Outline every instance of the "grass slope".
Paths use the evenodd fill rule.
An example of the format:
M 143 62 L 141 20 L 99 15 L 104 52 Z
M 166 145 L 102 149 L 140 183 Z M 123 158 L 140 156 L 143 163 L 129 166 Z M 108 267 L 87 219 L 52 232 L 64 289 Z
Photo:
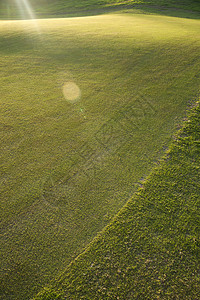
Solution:
M 29 9 L 31 7 L 37 17 L 53 17 L 58 16 L 87 15 L 99 14 L 107 12 L 111 10 L 116 10 L 128 8 L 138 8 L 152 11 L 152 8 L 156 8 L 156 10 L 165 10 L 165 13 L 167 13 L 166 9 L 171 8 L 169 9 L 181 10 L 181 13 L 184 14 L 184 10 L 195 11 L 199 13 L 200 9 L 199 0 L 143 0 L 55 0 L 57 1 L 49 0 L 28 0 Z M 12 0 L 5 1 L 0 1 L 0 17 L 8 19 L 23 18 L 30 18 L 30 13 L 25 9 L 23 4 L 18 1 L 18 3 Z
M 44 300 L 57 299 L 188 299 L 199 299 L 200 291 L 199 277 L 200 259 L 200 216 L 199 211 L 200 199 L 200 103 L 199 102 L 170 148 L 161 166 L 154 170 L 144 185 L 115 218 L 112 222 L 91 244 L 87 250 L 74 261 L 54 284 L 53 288 L 46 289 L 35 298 Z
M 1 221 L 1 298 L 6 299 L 28 299 L 52 279 L 75 257 L 113 217 L 137 189 L 143 177 L 147 175 L 157 159 L 161 157 L 178 125 L 184 116 L 189 100 L 193 100 L 199 90 L 199 21 L 195 20 L 143 15 L 120 14 L 85 18 L 41 20 L 36 23 L 31 21 L 0 21 L 0 88 L 1 119 L 0 123 Z M 74 81 L 81 90 L 81 98 L 79 102 L 71 103 L 65 99 L 62 93 L 63 83 Z

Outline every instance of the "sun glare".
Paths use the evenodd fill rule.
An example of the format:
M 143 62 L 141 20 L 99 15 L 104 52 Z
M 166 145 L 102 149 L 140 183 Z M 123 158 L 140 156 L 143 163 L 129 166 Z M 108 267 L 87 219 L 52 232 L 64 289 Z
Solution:
M 40 33 L 39 26 L 37 21 L 36 16 L 33 9 L 30 4 L 28 0 L 15 0 L 17 5 L 22 18 L 23 19 L 28 19 L 32 20 L 35 28 L 38 32 L 39 33 Z

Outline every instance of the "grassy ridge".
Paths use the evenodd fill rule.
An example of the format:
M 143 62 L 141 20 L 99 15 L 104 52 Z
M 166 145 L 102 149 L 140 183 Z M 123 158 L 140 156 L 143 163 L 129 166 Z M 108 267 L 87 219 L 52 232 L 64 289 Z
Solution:
M 35 299 L 49 300 L 54 299 L 198 299 L 200 292 L 199 278 L 200 258 L 200 217 L 198 209 L 200 204 L 200 142 L 200 107 L 199 102 L 177 136 L 160 167 L 155 169 L 139 191 L 128 203 L 115 218 L 111 224 L 94 240 L 87 250 L 74 261 L 54 284 L 53 288 L 47 289 L 40 293 Z
M 186 0 L 182 1 L 172 0 L 131 0 L 71 0 L 59 0 L 55 1 L 47 0 L 49 1 L 43 0 L 40 1 L 36 0 L 29 0 L 29 5 L 33 10 L 36 17 L 46 17 L 65 16 L 95 14 L 104 13 L 107 11 L 119 9 L 130 8 L 150 9 L 154 7 L 158 10 L 161 8 L 181 9 L 182 11 L 187 10 L 193 11 L 200 12 L 200 8 L 198 0 Z M 17 4 L 11 0 L 5 1 L 0 1 L 0 17 L 9 19 L 18 18 L 30 18 L 30 14 L 24 8 L 23 4 Z

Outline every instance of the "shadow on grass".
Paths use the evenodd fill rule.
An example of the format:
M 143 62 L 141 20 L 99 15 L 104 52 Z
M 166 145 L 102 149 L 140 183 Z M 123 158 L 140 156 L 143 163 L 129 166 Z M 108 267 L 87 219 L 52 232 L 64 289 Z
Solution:
M 185 18 L 195 19 L 199 19 L 200 17 L 200 7 L 195 10 L 191 10 L 161 6 L 149 5 L 122 5 L 124 4 L 110 7 L 104 7 L 96 9 L 84 10 L 78 12 L 76 11 L 68 12 L 64 13 L 64 12 L 60 13 L 56 12 L 55 14 L 46 14 L 42 13 L 37 15 L 38 18 L 61 18 L 78 17 L 82 17 L 99 15 L 113 13 L 122 13 L 147 14 L 153 14 L 167 16 Z
M 77 11 L 78 10 L 65 11 L 65 10 L 61 12 L 55 11 L 55 13 L 51 12 L 38 12 L 36 15 L 38 19 L 49 18 L 66 18 L 83 17 L 100 15 L 112 13 L 123 13 L 146 14 L 153 14 L 167 16 L 185 18 L 196 19 L 200 19 L 200 7 L 196 6 L 195 10 L 189 10 L 186 8 L 177 8 L 165 6 L 147 5 L 136 4 L 128 5 L 123 4 L 119 5 L 106 7 L 104 6 L 96 8 L 93 8 L 85 10 L 81 10 Z M 20 19 L 22 18 L 18 15 L 6 16 L 5 12 L 2 16 L 0 12 L 0 20 L 8 20 Z
M 29 50 L 34 50 L 35 48 L 35 40 L 37 39 L 37 35 L 36 37 L 32 36 L 31 38 L 26 34 L 17 34 L 16 32 L 16 34 L 5 36 L 7 35 L 0 36 L 0 45 L 1 45 L 0 49 L 0 53 L 3 53 L 7 55 L 11 54 L 15 54 L 21 52 L 23 52 Z
M 123 12 L 132 13 L 150 14 L 166 16 L 183 18 L 198 19 L 200 18 L 200 6 L 198 10 L 189 10 L 185 9 L 168 7 L 162 6 L 155 6 L 151 5 L 147 6 L 141 5 L 137 5 L 139 6 L 135 6 L 134 9 L 129 9 Z

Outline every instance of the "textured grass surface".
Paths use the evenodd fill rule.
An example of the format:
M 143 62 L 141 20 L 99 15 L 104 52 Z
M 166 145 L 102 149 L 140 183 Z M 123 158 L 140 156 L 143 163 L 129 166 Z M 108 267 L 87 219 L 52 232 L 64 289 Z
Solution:
M 180 1 L 174 0 L 58 0 L 54 1 L 50 0 L 30 0 L 26 1 L 29 7 L 29 11 L 23 8 L 26 6 L 20 1 L 16 2 L 12 0 L 5 1 L 0 1 L 0 18 L 12 19 L 19 18 L 30 18 L 30 8 L 34 10 L 36 17 L 53 17 L 57 16 L 61 17 L 65 16 L 90 15 L 106 13 L 106 12 L 128 8 L 139 8 L 143 10 L 152 11 L 153 7 L 157 10 L 152 12 L 160 11 L 162 13 L 169 13 L 181 15 L 185 15 L 185 11 L 192 11 L 200 14 L 200 9 L 199 0 L 184 0 Z M 173 8 L 175 12 L 172 11 Z M 170 9 L 168 12 L 168 8 Z
M 183 118 L 189 102 L 194 99 L 199 90 L 199 21 L 154 16 L 134 15 L 109 15 L 85 18 L 41 20 L 36 24 L 29 21 L 0 21 L 0 56 L 1 74 L 0 79 L 1 127 L 1 217 L 2 221 L 1 264 L 2 276 L 1 293 L 2 299 L 27 299 L 37 292 L 60 272 L 93 238 L 111 219 L 134 193 L 159 157 L 161 157 L 177 127 Z M 81 91 L 81 100 L 75 103 L 71 103 L 65 99 L 62 93 L 63 83 L 71 81 L 77 84 Z
M 188 120 L 172 145 L 160 167 L 155 169 L 138 192 L 127 204 L 115 218 L 111 224 L 96 238 L 86 251 L 75 260 L 58 280 L 54 282 L 54 287 L 46 289 L 35 298 L 47 300 L 54 299 L 198 299 L 200 294 L 199 274 L 200 262 L 200 217 L 199 213 L 200 197 L 200 118 L 200 102 L 193 111 Z

